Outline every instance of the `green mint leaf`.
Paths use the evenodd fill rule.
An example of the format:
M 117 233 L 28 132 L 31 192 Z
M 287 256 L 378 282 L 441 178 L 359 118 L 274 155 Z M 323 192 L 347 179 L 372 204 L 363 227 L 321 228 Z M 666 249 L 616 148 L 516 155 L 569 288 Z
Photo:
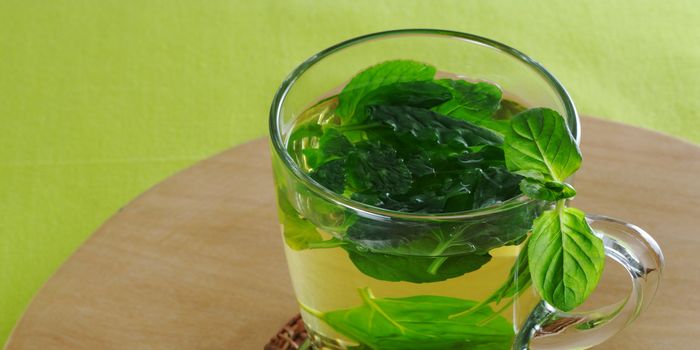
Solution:
M 509 274 L 509 276 L 506 282 L 493 296 L 493 301 L 499 303 L 503 298 L 507 298 L 517 296 L 530 286 L 532 281 L 529 269 L 528 251 L 529 239 L 523 246 Z
M 491 309 L 485 308 L 467 316 L 449 319 L 450 315 L 473 306 L 477 302 L 449 297 L 424 295 L 401 298 L 377 298 L 366 288 L 359 291 L 363 304 L 353 308 L 322 313 L 314 310 L 305 309 L 325 322 L 336 330 L 370 349 L 393 350 L 440 350 L 444 349 L 461 350 L 505 350 L 510 348 L 513 336 L 512 325 L 503 317 L 494 313 Z
M 334 192 L 341 194 L 344 192 L 345 186 L 345 159 L 334 159 L 323 164 L 310 173 L 310 176 L 320 184 Z
M 379 280 L 392 281 L 404 281 L 416 283 L 424 283 L 440 281 L 460 276 L 477 269 L 492 259 L 487 249 L 476 251 L 473 243 L 467 241 L 465 235 L 472 235 L 471 226 L 449 227 L 439 230 L 413 225 L 383 225 L 360 219 L 346 231 L 345 239 L 353 244 L 344 246 L 351 260 L 360 271 Z M 412 251 L 392 251 L 394 247 L 402 249 L 411 249 Z
M 314 137 L 320 137 L 323 133 L 322 128 L 319 124 L 313 123 L 309 123 L 307 122 L 300 126 L 299 126 L 293 130 L 290 136 L 289 143 L 293 142 Z
M 533 283 L 544 300 L 555 307 L 563 311 L 569 311 L 582 304 L 595 288 L 602 274 L 605 256 L 602 240 L 595 235 L 587 222 L 583 212 L 574 208 L 565 208 L 560 205 L 556 209 L 545 212 L 535 220 L 533 230 L 528 249 L 528 256 L 530 263 L 530 271 Z
M 409 82 L 400 82 L 382 86 L 368 93 L 358 104 L 353 119 L 353 123 L 363 123 L 366 119 L 366 106 L 373 105 L 385 105 L 408 106 L 424 108 L 428 109 L 449 100 L 452 96 L 449 90 L 445 87 L 432 81 L 413 81 Z
M 325 158 L 338 157 L 344 157 L 348 155 L 353 148 L 353 146 L 348 139 L 335 128 L 328 128 L 320 138 L 319 141 L 319 150 L 322 151 Z
M 499 109 L 502 97 L 502 92 L 498 86 L 484 82 L 473 83 L 462 80 L 441 79 L 436 82 L 450 89 L 452 93 L 452 99 L 432 109 L 441 114 L 489 128 L 503 134 L 508 130 L 509 126 L 507 120 L 497 120 L 493 118 L 495 114 Z
M 400 82 L 423 81 L 432 80 L 436 72 L 436 68 L 430 65 L 410 60 L 391 60 L 371 67 L 357 74 L 343 89 L 339 95 L 339 104 L 335 112 L 341 119 L 344 124 L 348 123 L 357 110 L 358 105 L 365 96 L 372 91 L 380 87 Z
M 432 175 L 436 173 L 436 172 L 432 165 L 428 156 L 427 156 L 425 152 L 421 153 L 415 154 L 412 157 L 406 160 L 406 164 L 409 169 L 414 177 L 420 177 L 428 175 Z
M 390 106 L 377 105 L 367 107 L 370 120 L 386 125 L 392 128 L 396 136 L 410 139 L 419 144 L 434 147 L 438 145 L 446 145 L 452 148 L 463 150 L 471 146 L 482 145 L 500 145 L 503 141 L 502 137 L 491 130 L 463 121 L 451 118 L 426 109 L 404 106 Z
M 346 136 L 341 133 L 335 128 L 328 128 L 318 139 L 318 148 L 304 148 L 302 151 L 305 157 L 307 166 L 313 169 L 330 160 L 346 157 L 352 150 L 354 146 L 348 139 Z
M 478 183 L 474 186 L 473 193 L 473 209 L 488 207 L 502 202 L 518 195 L 518 184 L 521 177 L 515 176 L 502 167 L 497 167 L 491 166 L 482 170 L 478 178 Z
M 488 254 L 490 250 L 507 245 L 518 245 L 526 238 L 537 212 L 531 208 L 522 207 L 514 209 L 501 217 L 495 218 L 487 223 L 478 223 L 460 224 L 426 225 L 385 223 L 359 218 L 347 230 L 344 237 L 346 241 L 361 248 L 360 250 L 399 256 L 427 256 L 431 258 L 469 254 L 484 255 Z M 410 265 L 405 269 L 412 269 Z
M 535 171 L 543 174 L 546 180 L 551 180 L 562 182 L 579 168 L 582 159 L 579 149 L 562 116 L 554 110 L 543 108 L 534 108 L 521 113 L 514 117 L 511 122 L 511 130 L 506 134 L 504 146 L 506 165 L 510 171 Z
M 363 192 L 370 191 L 382 193 L 402 194 L 408 192 L 411 187 L 412 179 L 410 171 L 402 159 L 398 157 L 394 148 L 389 145 L 364 141 L 357 144 L 354 151 L 347 157 L 345 165 L 347 170 L 346 183 L 354 192 Z
M 355 266 L 364 274 L 379 280 L 396 282 L 401 281 L 416 283 L 427 283 L 441 281 L 457 277 L 476 270 L 491 260 L 491 256 L 487 254 L 465 254 L 446 257 L 410 256 L 392 255 L 359 250 L 354 245 L 346 245 L 342 247 L 348 252 L 349 257 Z
M 542 182 L 531 178 L 525 178 L 520 183 L 520 191 L 532 199 L 537 199 L 549 201 L 557 201 L 557 200 L 573 198 L 576 194 L 575 190 L 570 184 L 553 181 Z
M 472 152 L 465 152 L 459 155 L 456 160 L 463 166 L 477 166 L 481 167 L 488 166 L 505 166 L 505 157 L 503 149 L 499 146 L 487 145 L 481 147 L 477 150 Z
M 283 229 L 283 236 L 287 245 L 294 250 L 301 250 L 309 248 L 309 245 L 313 243 L 322 242 L 322 237 L 317 230 L 315 225 L 301 217 L 297 211 L 290 202 L 285 193 L 278 191 L 277 195 L 278 201 L 278 213 Z

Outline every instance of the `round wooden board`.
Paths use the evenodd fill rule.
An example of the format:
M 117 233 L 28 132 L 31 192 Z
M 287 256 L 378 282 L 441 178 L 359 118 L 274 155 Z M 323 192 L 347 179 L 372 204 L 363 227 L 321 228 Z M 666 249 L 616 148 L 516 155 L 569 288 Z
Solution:
M 260 349 L 297 311 L 284 258 L 276 215 L 267 141 L 260 139 L 232 149 L 183 171 L 153 188 L 131 203 L 109 220 L 62 266 L 37 295 L 16 328 L 6 350 L 85 349 Z M 700 321 L 700 236 L 695 232 L 700 224 L 700 148 L 658 133 L 586 117 L 583 124 L 584 166 L 575 179 L 579 194 L 574 204 L 587 211 L 625 219 L 647 229 L 658 241 L 665 253 L 667 264 L 660 292 L 649 310 L 632 326 L 597 349 L 688 349 L 694 346 Z M 607 293 L 602 287 L 597 293 Z

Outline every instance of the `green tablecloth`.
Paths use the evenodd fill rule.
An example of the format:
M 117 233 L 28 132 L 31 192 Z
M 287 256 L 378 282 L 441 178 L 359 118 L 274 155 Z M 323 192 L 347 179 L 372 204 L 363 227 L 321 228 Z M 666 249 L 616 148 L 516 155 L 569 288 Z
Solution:
M 294 66 L 321 48 L 360 34 L 394 28 L 435 27 L 469 32 L 500 40 L 524 51 L 548 67 L 568 88 L 581 112 L 659 130 L 700 143 L 700 7 L 696 1 L 402 1 L 216 1 L 162 0 L 158 1 L 4 0 L 0 4 L 0 186 L 0 345 L 32 296 L 56 268 L 103 221 L 133 197 L 174 172 L 226 148 L 265 134 L 268 105 L 276 86 Z

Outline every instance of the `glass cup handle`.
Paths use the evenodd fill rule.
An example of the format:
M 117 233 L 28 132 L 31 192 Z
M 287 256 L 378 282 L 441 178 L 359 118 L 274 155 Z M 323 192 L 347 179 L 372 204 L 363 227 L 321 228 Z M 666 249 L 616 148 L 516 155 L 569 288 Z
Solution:
M 632 287 L 630 293 L 626 298 L 615 303 L 595 310 L 577 313 L 560 311 L 543 301 L 536 307 L 517 336 L 513 350 L 538 349 L 586 349 L 599 344 L 610 338 L 635 320 L 638 315 L 650 304 L 659 284 L 664 264 L 664 257 L 656 241 L 646 232 L 637 226 L 609 217 L 594 215 L 587 215 L 587 220 L 595 232 L 601 236 L 604 242 L 606 256 L 621 264 L 630 274 Z

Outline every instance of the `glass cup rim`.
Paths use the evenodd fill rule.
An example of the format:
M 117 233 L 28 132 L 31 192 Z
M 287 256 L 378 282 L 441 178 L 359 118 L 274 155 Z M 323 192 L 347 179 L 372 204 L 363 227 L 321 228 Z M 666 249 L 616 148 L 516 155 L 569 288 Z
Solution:
M 289 92 L 298 78 L 308 69 L 324 58 L 351 46 L 375 39 L 390 37 L 402 37 L 407 35 L 443 37 L 456 39 L 475 44 L 483 45 L 508 55 L 529 66 L 535 70 L 559 96 L 565 108 L 567 123 L 572 115 L 575 129 L 573 134 L 577 144 L 580 143 L 580 120 L 572 99 L 566 90 L 557 78 L 536 61 L 518 50 L 497 41 L 473 34 L 449 30 L 422 28 L 401 29 L 377 32 L 364 35 L 349 39 L 327 48 L 315 54 L 296 67 L 283 81 L 273 97 L 269 118 L 269 129 L 271 142 L 275 153 L 279 156 L 286 168 L 302 183 L 318 195 L 336 204 L 358 213 L 363 216 L 392 218 L 414 220 L 453 220 L 471 218 L 498 213 L 536 201 L 522 194 L 495 205 L 487 207 L 465 211 L 445 213 L 409 213 L 380 208 L 356 201 L 336 193 L 326 188 L 307 175 L 296 163 L 288 153 L 281 133 L 282 115 L 282 107 Z

